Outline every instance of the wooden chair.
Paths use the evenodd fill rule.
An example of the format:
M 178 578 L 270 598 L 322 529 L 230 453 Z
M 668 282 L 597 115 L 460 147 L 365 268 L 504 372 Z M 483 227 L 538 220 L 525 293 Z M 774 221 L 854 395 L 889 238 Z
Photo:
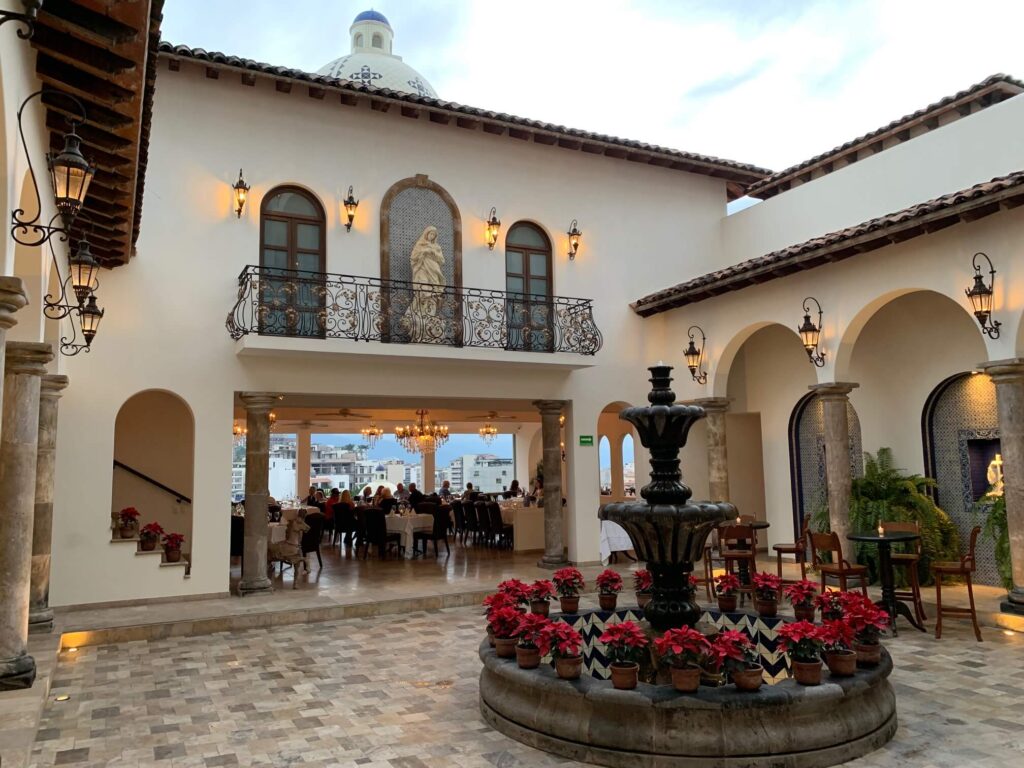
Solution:
M 820 592 L 824 592 L 826 588 L 826 576 L 831 576 L 837 579 L 841 590 L 847 592 L 847 584 L 849 579 L 859 579 L 862 594 L 867 597 L 868 570 L 866 566 L 857 564 L 852 564 L 843 558 L 841 545 L 838 535 L 833 532 L 824 533 L 820 532 L 809 532 L 812 558 L 812 567 L 820 572 Z M 826 562 L 821 556 L 825 553 L 831 553 L 831 562 Z
M 439 553 L 437 541 L 443 541 L 446 548 L 446 553 L 451 554 L 447 538 L 450 515 L 449 509 L 439 509 L 436 504 L 428 502 L 422 502 L 416 508 L 417 514 L 429 514 L 434 518 L 431 530 L 413 531 L 413 543 L 414 553 L 419 551 L 418 543 L 423 541 L 422 554 L 426 558 L 427 550 L 427 542 L 432 540 L 436 559 Z
M 455 541 L 465 543 L 465 538 L 467 530 L 467 523 L 461 500 L 454 499 L 450 502 L 450 506 L 454 520 L 454 527 Z
M 720 556 L 728 573 L 735 573 L 740 562 L 746 562 L 748 574 L 752 575 L 757 571 L 756 560 L 756 540 L 754 530 L 748 525 L 736 524 L 719 527 Z M 741 584 L 739 592 L 742 597 L 753 592 L 751 584 Z
M 501 513 L 500 507 L 497 502 L 487 502 L 487 507 L 490 523 L 490 527 L 495 536 L 497 544 L 505 548 L 514 549 L 514 526 L 508 523 L 504 523 Z
M 982 641 L 979 625 L 977 619 L 972 583 L 972 575 L 976 568 L 975 551 L 977 538 L 981 531 L 981 526 L 975 526 L 971 532 L 968 553 L 960 558 L 959 562 L 949 561 L 941 561 L 932 563 L 931 569 L 935 579 L 937 619 L 935 634 L 936 639 L 941 638 L 943 616 L 970 616 L 977 641 Z M 943 607 L 941 595 L 942 575 L 961 577 L 965 579 L 969 598 L 969 608 L 951 607 Z
M 912 551 L 908 552 L 892 552 L 891 558 L 894 569 L 898 567 L 905 567 L 910 585 L 910 590 L 897 590 L 893 593 L 897 599 L 910 600 L 914 606 L 915 618 L 920 624 L 926 620 L 920 589 L 918 568 L 921 556 L 921 539 L 910 543 Z M 900 532 L 920 534 L 920 525 L 916 522 L 882 521 L 881 525 L 886 532 Z
M 793 543 L 780 543 L 773 545 L 772 549 L 775 551 L 777 560 L 777 574 L 781 580 L 783 576 L 783 555 L 792 554 L 800 567 L 801 579 L 806 579 L 806 558 L 807 542 L 809 531 L 809 519 L 803 518 L 799 540 Z M 786 583 L 792 583 L 792 580 L 782 580 Z
M 322 558 L 320 549 L 324 526 L 326 521 L 323 513 L 317 512 L 307 513 L 305 519 L 305 523 L 309 526 L 309 530 L 303 533 L 301 540 L 301 552 L 304 558 L 310 551 L 316 554 L 319 568 L 323 569 Z
M 398 532 L 389 532 L 386 526 L 385 513 L 379 508 L 368 508 L 361 511 L 365 530 L 362 542 L 365 547 L 363 557 L 364 561 L 367 558 L 371 545 L 377 546 L 379 555 L 383 560 L 393 544 L 398 547 L 399 555 L 402 555 L 401 536 Z

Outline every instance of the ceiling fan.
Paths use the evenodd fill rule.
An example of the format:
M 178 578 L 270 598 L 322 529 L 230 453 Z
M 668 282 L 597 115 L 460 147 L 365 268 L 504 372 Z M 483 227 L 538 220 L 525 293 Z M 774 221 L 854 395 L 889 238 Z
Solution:
M 313 428 L 324 429 L 330 428 L 331 424 L 323 422 L 316 422 L 309 420 L 292 420 L 285 419 L 276 421 L 276 426 L 279 428 L 285 426 L 295 428 L 309 429 Z
M 342 408 L 334 411 L 317 413 L 313 415 L 320 417 L 331 417 L 342 420 L 359 420 L 372 419 L 373 417 L 369 414 L 358 413 L 346 408 Z
M 463 420 L 468 421 L 518 421 L 520 417 L 514 416 L 500 416 L 497 411 L 489 411 L 487 414 L 468 416 Z

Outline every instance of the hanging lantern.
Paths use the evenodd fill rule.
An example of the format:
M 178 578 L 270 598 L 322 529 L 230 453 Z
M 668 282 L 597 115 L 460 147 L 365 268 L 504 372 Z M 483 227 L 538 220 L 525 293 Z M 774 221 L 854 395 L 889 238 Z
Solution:
M 694 381 L 702 385 L 707 382 L 707 372 L 701 369 L 703 358 L 704 350 L 706 346 L 706 338 L 702 329 L 695 325 L 688 328 L 689 342 L 688 346 L 684 352 L 688 368 Z M 700 334 L 702 341 L 699 350 L 695 345 L 695 330 Z
M 501 223 L 496 214 L 496 208 L 492 207 L 489 214 L 489 218 L 486 225 L 486 240 L 489 250 L 493 250 L 497 241 L 500 229 Z
M 243 178 L 242 169 L 240 169 L 238 179 L 233 187 L 235 200 L 235 211 L 238 218 L 242 215 L 243 209 L 247 200 L 247 194 L 250 189 Z
M 353 224 L 359 202 L 358 200 L 354 198 L 352 185 L 348 189 L 348 193 L 346 198 L 343 202 L 347 217 L 346 230 L 350 232 Z
M 55 206 L 67 228 L 80 211 L 95 170 L 88 162 L 80 151 L 81 138 L 76 133 L 73 121 L 70 130 L 64 137 L 64 148 L 59 154 L 47 156 L 50 175 L 55 197 Z
M 578 251 L 582 232 L 578 228 L 577 220 L 573 219 L 570 225 L 569 231 L 567 233 L 569 244 L 569 250 L 568 255 L 570 260 L 574 260 Z
M 823 312 L 820 303 L 813 297 L 807 297 L 803 303 L 804 316 L 802 325 L 798 327 L 798 332 L 805 350 L 811 363 L 818 367 L 824 367 L 826 351 L 819 351 L 819 344 L 822 325 Z M 809 307 L 809 302 L 814 302 L 818 310 L 818 324 L 811 321 L 811 311 Z
M 80 321 L 83 336 L 87 347 L 90 346 L 93 339 L 98 331 L 98 328 L 105 311 L 98 308 L 96 302 L 96 297 L 93 295 L 89 295 L 87 304 L 80 312 Z
M 984 252 L 978 252 L 973 256 L 972 263 L 975 272 L 973 285 L 969 288 L 965 292 L 972 306 L 972 311 L 979 323 L 983 332 L 991 339 L 999 339 L 1001 322 L 995 321 L 990 321 L 993 309 L 994 293 L 994 282 L 996 271 L 989 257 Z M 989 268 L 990 282 L 986 285 L 982 271 L 978 264 L 978 257 L 983 257 L 988 263 Z
M 83 304 L 91 293 L 98 289 L 98 278 L 99 266 L 91 253 L 91 249 L 87 239 L 83 236 L 74 254 L 69 260 L 71 282 L 79 307 Z

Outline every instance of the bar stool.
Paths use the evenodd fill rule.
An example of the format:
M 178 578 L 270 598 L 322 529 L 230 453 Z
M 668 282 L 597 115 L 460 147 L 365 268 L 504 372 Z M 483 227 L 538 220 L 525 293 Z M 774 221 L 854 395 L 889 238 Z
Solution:
M 777 574 L 781 580 L 783 576 L 783 554 L 794 554 L 797 563 L 799 564 L 801 573 L 801 579 L 806 579 L 806 555 L 807 541 L 809 530 L 809 520 L 805 518 L 802 524 L 799 541 L 792 543 L 780 543 L 773 545 L 772 549 L 776 552 L 777 562 Z M 792 583 L 792 580 L 783 580 L 783 583 Z
M 749 525 L 737 525 L 733 524 L 719 528 L 720 554 L 725 566 L 726 572 L 733 573 L 740 563 L 746 563 L 748 578 L 757 571 L 756 560 L 756 541 L 754 531 Z M 741 585 L 739 590 L 741 598 L 748 594 L 752 594 L 753 589 L 749 580 L 744 584 L 741 578 Z
M 972 584 L 972 575 L 976 568 L 975 554 L 976 540 L 981 531 L 981 526 L 975 526 L 971 532 L 968 554 L 961 557 L 959 562 L 946 561 L 932 563 L 931 569 L 935 579 L 937 618 L 935 634 L 936 640 L 941 638 L 943 616 L 970 616 L 977 641 L 982 642 L 980 630 L 977 619 Z M 943 607 L 941 597 L 942 575 L 962 577 L 966 580 L 970 608 L 950 607 Z
M 910 600 L 914 607 L 915 617 L 919 623 L 923 623 L 926 619 L 920 590 L 918 568 L 921 556 L 921 539 L 911 542 L 912 552 L 893 552 L 891 556 L 892 566 L 906 568 L 910 586 L 910 590 L 894 590 L 894 596 L 898 599 Z M 920 526 L 918 522 L 881 521 L 881 525 L 886 532 L 907 532 L 920 535 Z

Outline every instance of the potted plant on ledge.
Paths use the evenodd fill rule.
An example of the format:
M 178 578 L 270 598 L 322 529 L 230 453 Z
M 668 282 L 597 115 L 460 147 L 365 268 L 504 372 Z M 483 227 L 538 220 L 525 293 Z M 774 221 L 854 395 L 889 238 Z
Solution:
M 653 595 L 653 577 L 649 570 L 645 569 L 637 569 L 633 574 L 635 595 L 639 609 L 644 609 L 651 600 Z
M 846 593 L 845 606 L 845 620 L 850 626 L 854 634 L 853 649 L 856 653 L 858 666 L 877 666 L 881 660 L 880 631 L 889 627 L 889 616 L 887 612 L 879 608 L 868 598 L 855 593 Z
M 577 613 L 579 605 L 579 595 L 585 585 L 582 574 L 577 568 L 569 566 L 555 571 L 551 577 L 560 598 L 560 608 L 563 613 Z
M 623 581 L 620 575 L 615 570 L 607 569 L 595 577 L 599 592 L 599 602 L 601 610 L 608 611 L 615 611 L 617 603 L 617 596 L 623 587 Z
M 687 627 L 670 629 L 654 641 L 655 650 L 662 660 L 669 664 L 673 685 L 677 691 L 692 693 L 699 689 L 702 671 L 700 664 L 710 651 L 711 646 L 704 634 L 697 630 Z
M 181 558 L 181 547 L 185 539 L 181 533 L 165 533 L 163 537 L 164 555 L 166 562 L 173 563 L 179 562 Z
M 537 580 L 530 585 L 528 594 L 529 598 L 530 609 L 532 613 L 547 617 L 550 609 L 549 600 L 553 598 L 555 594 L 555 587 L 551 580 Z
M 799 621 L 806 621 L 813 622 L 815 618 L 815 607 L 814 600 L 818 592 L 817 587 L 813 582 L 806 580 L 801 580 L 785 586 L 783 592 L 793 606 L 795 618 Z
M 555 670 L 558 677 L 565 680 L 574 680 L 580 677 L 583 659 L 581 652 L 583 639 L 579 632 L 569 625 L 561 621 L 549 621 L 540 636 L 540 652 L 542 656 L 550 654 L 555 662 Z
M 154 551 L 158 543 L 165 532 L 161 525 L 156 522 L 151 522 L 142 527 L 140 534 L 140 547 L 142 551 Z
M 761 617 L 776 617 L 778 608 L 778 596 L 781 585 L 781 578 L 774 574 L 763 572 L 756 572 L 752 575 L 751 580 L 754 590 L 754 608 Z
M 820 610 L 823 621 L 838 620 L 842 619 L 844 615 L 842 592 L 831 590 L 826 590 L 815 598 L 815 603 Z
M 123 509 L 118 513 L 119 531 L 120 538 L 125 539 L 130 539 L 135 537 L 138 527 L 139 512 L 135 507 L 128 507 Z
M 499 658 L 512 658 L 516 656 L 517 633 L 523 614 L 515 607 L 507 605 L 493 610 L 489 617 L 489 623 L 493 633 L 496 653 Z
M 521 617 L 516 633 L 518 641 L 516 648 L 516 655 L 518 666 L 522 669 L 535 669 L 539 667 L 541 655 L 540 650 L 541 637 L 549 622 L 548 618 L 536 613 L 527 613 Z
M 855 652 L 851 648 L 854 636 L 853 630 L 849 623 L 843 620 L 830 620 L 824 622 L 819 630 L 823 644 L 823 659 L 832 676 L 851 676 L 855 673 L 857 657 Z
M 637 624 L 629 621 L 608 625 L 598 641 L 606 645 L 611 662 L 610 668 L 611 678 L 614 688 L 622 690 L 630 690 L 635 688 L 638 680 L 639 666 L 638 661 L 643 650 L 648 644 L 648 638 Z
M 737 576 L 732 573 L 726 573 L 719 576 L 715 577 L 715 591 L 720 612 L 724 613 L 735 612 L 737 609 L 737 593 L 740 587 L 740 582 Z
M 739 630 L 724 630 L 717 635 L 712 643 L 708 657 L 714 669 L 722 673 L 735 684 L 737 690 L 750 692 L 759 690 L 763 682 L 763 669 L 756 651 L 748 636 Z
M 513 578 L 500 582 L 497 586 L 497 590 L 499 594 L 505 594 L 512 598 L 517 606 L 520 605 L 524 606 L 530 602 L 530 586 L 518 579 Z
M 503 608 L 509 608 L 513 610 L 517 610 L 517 603 L 509 594 L 500 592 L 495 594 L 487 596 L 483 602 L 485 609 L 485 615 L 487 619 L 487 632 L 490 646 L 495 647 L 495 635 L 493 623 L 493 618 L 497 611 Z
M 804 620 L 785 624 L 778 629 L 778 634 L 790 656 L 793 676 L 797 683 L 804 685 L 817 685 L 821 684 L 822 670 L 821 650 L 823 643 L 819 628 L 810 622 Z

